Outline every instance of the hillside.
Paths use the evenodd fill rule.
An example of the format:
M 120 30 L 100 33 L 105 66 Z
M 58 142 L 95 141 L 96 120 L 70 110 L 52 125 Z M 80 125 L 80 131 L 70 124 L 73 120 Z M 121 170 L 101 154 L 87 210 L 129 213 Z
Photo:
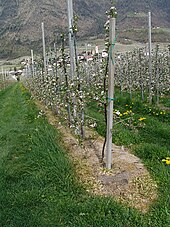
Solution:
M 39 49 L 41 41 L 41 22 L 44 21 L 46 33 L 46 38 L 48 42 L 52 42 L 54 38 L 54 34 L 57 35 L 62 31 L 66 31 L 67 27 L 67 1 L 57 0 L 16 0 L 0 0 L 0 51 L 0 56 L 5 54 L 8 55 L 14 52 L 21 51 L 23 47 L 26 52 L 26 47 Z M 118 18 L 118 28 L 120 29 L 145 28 L 147 25 L 147 12 L 151 9 L 153 16 L 153 26 L 158 27 L 170 27 L 170 1 L 166 0 L 145 0 L 141 1 L 137 0 L 117 0 Z M 79 16 L 79 37 L 98 35 L 103 33 L 103 26 L 106 19 L 105 12 L 111 5 L 111 0 L 105 0 L 91 1 L 89 0 L 73 0 L 75 13 Z
M 121 1 L 117 1 L 117 6 L 119 13 L 119 17 L 120 21 L 119 25 L 124 28 L 131 27 L 131 26 L 136 27 L 146 27 L 147 19 L 147 15 L 148 11 L 152 11 L 152 26 L 155 27 L 169 27 L 170 25 L 170 1 L 168 0 L 145 0 L 141 1 L 137 0 L 119 0 Z

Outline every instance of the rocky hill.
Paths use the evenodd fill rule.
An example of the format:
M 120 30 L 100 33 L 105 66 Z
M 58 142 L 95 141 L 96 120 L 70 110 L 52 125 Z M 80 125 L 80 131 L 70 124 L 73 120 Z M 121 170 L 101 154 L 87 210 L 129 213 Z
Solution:
M 39 47 L 41 38 L 41 22 L 43 21 L 45 25 L 46 39 L 48 42 L 52 42 L 54 35 L 58 34 L 62 31 L 67 31 L 67 0 L 0 0 L 0 56 L 4 55 L 8 55 L 26 48 L 26 47 L 33 48 Z M 118 11 L 118 22 L 117 26 L 119 30 L 128 30 L 138 28 L 143 28 L 147 27 L 147 12 L 151 9 L 153 16 L 153 26 L 158 27 L 170 27 L 170 0 L 117 0 L 116 3 Z M 79 16 L 79 31 L 78 35 L 82 37 L 87 36 L 98 35 L 103 33 L 103 26 L 106 19 L 105 12 L 111 5 L 112 0 L 98 0 L 94 1 L 88 0 L 73 0 L 74 8 L 75 13 Z

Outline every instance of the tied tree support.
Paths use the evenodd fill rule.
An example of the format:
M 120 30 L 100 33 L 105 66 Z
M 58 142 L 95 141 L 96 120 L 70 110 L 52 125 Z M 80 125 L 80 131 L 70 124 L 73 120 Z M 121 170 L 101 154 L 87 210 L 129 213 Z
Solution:
M 115 56 L 114 55 L 114 47 L 116 38 L 115 33 L 116 16 L 117 14 L 115 7 L 111 7 L 109 14 L 110 15 L 109 24 L 109 40 L 110 44 L 109 51 L 109 70 L 108 89 L 108 97 L 107 116 L 107 128 L 106 147 L 106 167 L 107 169 L 111 169 L 112 163 L 112 137 L 113 119 L 113 110 L 114 92 L 114 70 L 115 72 L 114 60 Z
M 70 80 L 74 85 L 75 69 L 76 66 L 75 61 L 75 56 L 74 43 L 74 39 L 73 22 L 73 4 L 72 0 L 67 0 L 67 4 L 68 18 L 68 23 L 69 29 L 68 27 L 69 43 L 70 59 Z M 77 114 L 76 99 L 74 96 L 72 101 L 73 103 L 73 118 L 76 118 Z
M 152 88 L 153 90 L 152 85 L 152 42 L 151 27 L 151 12 L 149 12 L 148 15 L 148 37 L 149 41 L 148 41 L 149 57 L 149 102 L 151 105 L 152 101 L 152 91 L 153 93 Z
M 67 0 L 68 15 L 68 19 L 69 33 L 69 42 L 70 58 L 70 78 L 73 79 L 75 75 L 75 57 L 74 42 L 73 27 L 73 5 L 72 0 Z
M 43 50 L 43 54 L 44 66 L 44 70 L 45 74 L 47 74 L 47 70 L 46 59 L 46 53 L 45 40 L 44 27 L 44 23 L 43 21 L 41 25 L 42 29 L 42 36 Z
M 34 53 L 32 49 L 31 50 L 31 59 L 32 73 L 32 77 L 34 77 Z

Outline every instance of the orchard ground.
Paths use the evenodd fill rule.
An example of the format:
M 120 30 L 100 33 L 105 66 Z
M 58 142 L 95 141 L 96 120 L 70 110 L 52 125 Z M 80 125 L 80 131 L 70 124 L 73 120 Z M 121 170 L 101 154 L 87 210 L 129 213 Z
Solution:
M 133 153 L 132 158 L 139 163 L 141 168 L 149 172 L 150 177 L 146 181 L 144 185 L 138 177 L 135 185 L 137 191 L 144 194 L 149 189 L 156 188 L 154 200 L 146 210 L 142 212 L 129 203 L 125 204 L 117 200 L 115 196 L 101 195 L 98 191 L 95 195 L 91 192 L 95 189 L 100 188 L 100 184 L 94 185 L 95 180 L 93 174 L 91 182 L 88 180 L 92 170 L 88 164 L 87 159 L 92 157 L 94 163 L 94 156 L 88 153 L 84 146 L 89 146 L 89 152 L 91 147 L 95 145 L 94 141 L 99 141 L 98 146 L 102 140 L 97 131 L 101 136 L 105 134 L 105 127 L 103 114 L 98 111 L 95 103 L 90 103 L 86 110 L 91 117 L 95 117 L 98 122 L 94 132 L 90 130 L 89 135 L 93 142 L 87 141 L 79 147 L 77 140 L 71 137 L 68 129 L 61 125 L 49 111 L 45 110 L 42 113 L 43 106 L 36 107 L 34 100 L 30 93 L 24 88 L 22 84 L 16 83 L 0 91 L 0 124 L 1 128 L 0 137 L 0 153 L 1 157 L 0 168 L 0 217 L 2 226 L 19 226 L 23 225 L 30 226 L 120 226 L 163 226 L 168 227 L 170 224 L 170 195 L 169 191 L 170 185 L 170 167 L 161 161 L 170 155 L 170 134 L 170 128 L 169 124 L 170 120 L 169 109 L 163 115 L 163 110 L 156 111 L 154 105 L 151 109 L 141 102 L 134 102 L 132 110 L 135 114 L 136 119 L 144 119 L 144 124 L 138 128 L 125 127 L 117 123 L 113 135 L 113 140 L 116 145 L 114 148 L 128 156 L 128 150 Z M 108 172 L 102 168 L 102 178 L 106 185 L 114 183 L 114 180 L 119 183 L 118 178 L 122 178 L 122 184 L 127 186 L 127 173 L 121 175 L 117 172 Z M 125 113 L 132 104 L 130 100 L 124 94 L 123 98 L 119 97 L 116 108 L 123 107 L 122 113 Z M 161 104 L 169 108 L 169 97 L 162 97 Z M 49 124 L 48 121 L 52 124 L 58 127 L 58 130 Z M 75 156 L 74 153 L 81 153 L 80 156 Z M 126 161 L 122 158 L 123 163 L 126 167 Z M 62 131 L 67 131 L 65 137 Z M 133 155 L 139 156 L 136 160 Z M 76 147 L 73 151 L 72 147 Z M 85 153 L 82 154 L 84 148 Z M 107 177 L 103 177 L 104 173 Z

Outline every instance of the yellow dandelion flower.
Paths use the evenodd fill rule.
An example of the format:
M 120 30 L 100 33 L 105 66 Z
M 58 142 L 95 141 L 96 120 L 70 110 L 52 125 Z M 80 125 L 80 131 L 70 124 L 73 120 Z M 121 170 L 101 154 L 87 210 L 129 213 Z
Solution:
M 168 165 L 170 165 L 170 158 L 168 156 L 166 159 L 162 159 L 162 162 L 164 162 Z
M 146 119 L 147 118 L 141 117 L 137 120 L 142 121 Z
M 127 111 L 122 114 L 124 115 L 128 115 L 128 111 Z
M 170 160 L 166 160 L 166 164 L 169 165 L 170 165 Z

